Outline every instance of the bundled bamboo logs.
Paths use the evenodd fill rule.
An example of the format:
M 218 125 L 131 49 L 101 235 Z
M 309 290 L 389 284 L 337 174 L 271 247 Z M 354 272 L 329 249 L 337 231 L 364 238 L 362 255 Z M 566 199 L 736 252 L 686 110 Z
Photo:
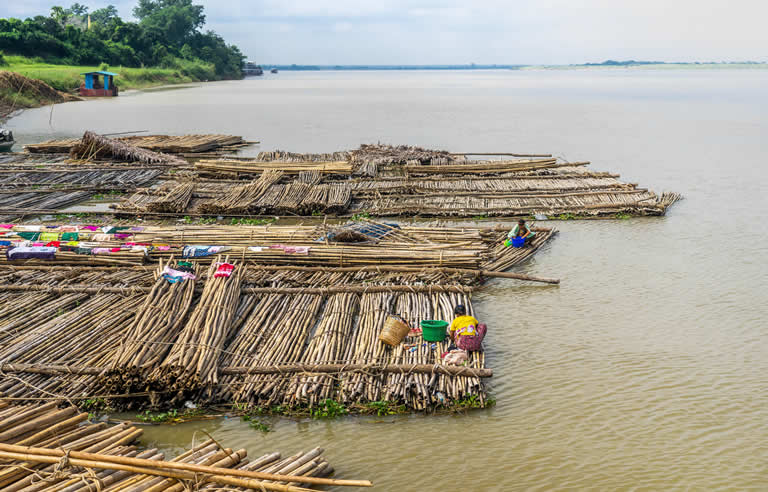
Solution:
M 56 402 L 40 405 L 17 406 L 0 399 L 0 458 L 5 461 L 0 473 L 0 486 L 5 491 L 67 492 L 101 490 L 160 490 L 179 491 L 211 484 L 228 487 L 232 490 L 251 489 L 290 492 L 309 491 L 308 487 L 328 485 L 339 486 L 371 487 L 370 481 L 325 478 L 334 470 L 322 456 L 323 450 L 318 448 L 283 458 L 280 453 L 270 453 L 249 461 L 246 450 L 222 449 L 215 440 L 207 440 L 167 462 L 157 449 L 139 450 L 134 444 L 143 432 L 126 424 L 113 425 L 84 423 L 88 415 L 70 407 L 58 410 Z
M 266 193 L 268 189 L 282 177 L 282 171 L 276 170 L 270 170 L 263 173 L 258 180 L 242 186 L 236 187 L 233 192 L 229 195 L 215 199 L 200 205 L 200 210 L 205 213 L 239 213 L 246 212 Z
M 158 199 L 151 202 L 144 208 L 149 212 L 172 213 L 180 213 L 185 211 L 192 197 L 192 192 L 194 188 L 194 183 L 190 182 L 183 182 L 169 190 L 168 192 L 161 195 Z
M 90 160 L 97 157 L 110 157 L 124 160 L 132 162 L 140 162 L 148 165 L 157 164 L 180 165 L 185 165 L 186 161 L 181 160 L 180 158 L 147 150 L 122 141 L 102 136 L 89 131 L 86 131 L 78 144 L 75 145 L 70 151 L 70 157 L 77 159 L 83 159 Z
M 201 172 L 209 174 L 259 174 L 271 170 L 281 171 L 286 174 L 297 175 L 306 171 L 315 171 L 323 174 L 340 175 L 347 175 L 352 173 L 354 168 L 351 163 L 343 161 L 319 162 L 267 162 L 255 160 L 233 160 L 222 159 L 218 160 L 201 160 L 195 163 L 195 169 Z
M 210 266 L 204 288 L 199 301 L 179 336 L 174 343 L 165 359 L 156 369 L 152 377 L 166 387 L 174 389 L 192 389 L 203 388 L 209 396 L 218 381 L 218 361 L 225 343 L 230 334 L 240 295 L 240 286 L 242 279 L 242 267 L 236 266 L 230 276 L 215 277 L 218 266 L 215 262 Z M 229 263 L 229 256 L 222 260 L 218 263 Z
M 183 135 L 179 136 L 163 135 L 143 135 L 120 137 L 114 139 L 133 146 L 157 152 L 174 153 L 198 153 L 214 151 L 224 148 L 240 147 L 248 144 L 241 136 L 219 135 Z M 71 139 L 55 140 L 34 144 L 28 144 L 24 146 L 25 151 L 33 154 L 46 153 L 69 153 L 71 149 L 80 143 L 80 139 Z
M 183 279 L 172 283 L 161 276 L 162 269 L 158 268 L 155 284 L 145 298 L 143 303 L 137 312 L 132 324 L 125 334 L 109 365 L 109 371 L 103 384 L 112 392 L 117 391 L 130 392 L 145 387 L 151 372 L 164 360 L 183 327 L 195 296 L 195 282 L 191 279 Z M 164 266 L 171 267 L 170 262 Z

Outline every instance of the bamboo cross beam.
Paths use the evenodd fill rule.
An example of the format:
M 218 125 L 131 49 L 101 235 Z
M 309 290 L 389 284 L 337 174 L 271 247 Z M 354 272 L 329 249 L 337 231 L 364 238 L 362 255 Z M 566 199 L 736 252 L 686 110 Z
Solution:
M 440 374 L 450 376 L 461 376 L 481 378 L 489 378 L 493 376 L 493 370 L 489 368 L 478 368 L 433 364 L 305 364 L 297 363 L 291 364 L 258 366 L 246 367 L 223 367 L 219 369 L 219 375 L 234 375 L 241 376 L 257 374 L 321 373 L 328 374 L 351 372 L 361 372 L 395 374 Z M 28 373 L 49 375 L 96 376 L 102 374 L 106 368 L 99 367 L 72 366 L 40 364 L 6 364 L 0 364 L 0 371 L 6 373 Z
M 489 368 L 476 368 L 461 366 L 431 364 L 288 364 L 286 365 L 242 367 L 225 367 L 220 370 L 220 374 L 229 375 L 274 374 L 305 372 L 310 373 L 328 373 L 361 372 L 395 374 L 440 374 L 450 376 L 461 376 L 481 378 L 489 378 L 493 376 L 493 370 Z
M 218 476 L 241 477 L 249 479 L 302 483 L 316 485 L 348 486 L 361 487 L 373 487 L 372 481 L 364 480 L 346 480 L 304 476 L 278 474 L 231 468 L 225 468 L 174 461 L 154 460 L 84 452 L 72 450 L 53 449 L 5 444 L 0 444 L 0 452 L 21 454 L 30 457 L 27 461 L 36 461 L 33 457 L 39 457 L 54 458 L 54 461 L 45 461 L 51 463 L 59 462 L 59 458 L 68 457 L 73 464 L 78 465 L 74 460 L 89 461 L 93 463 L 100 462 L 105 465 L 118 465 L 156 469 L 179 470 L 187 472 L 202 473 L 212 477 Z M 281 485 L 277 488 L 268 488 L 272 484 L 264 483 L 266 490 L 306 490 Z M 93 466 L 97 468 L 126 469 L 107 466 Z M 260 491 L 260 484 L 256 483 L 253 488 Z
M 163 463 L 169 463 L 156 460 L 151 460 L 155 467 L 142 467 L 107 461 L 101 461 L 82 459 L 70 457 L 67 461 L 70 465 L 86 468 L 106 469 L 126 471 L 138 474 L 149 475 L 185 480 L 197 483 L 199 477 L 193 472 L 173 470 L 157 466 Z M 225 485 L 244 487 L 259 490 L 267 490 L 281 492 L 311 492 L 313 489 L 260 481 L 217 475 L 207 475 L 204 481 Z M 62 461 L 63 456 L 50 456 L 35 454 L 0 451 L 0 458 L 38 463 L 57 464 Z M 300 477 L 292 477 L 293 481 Z
M 264 287 L 242 288 L 240 294 L 304 294 L 327 295 L 342 293 L 357 293 L 361 294 L 387 292 L 428 293 L 470 293 L 474 291 L 474 287 L 458 285 L 342 285 L 326 287 L 305 288 L 301 287 L 290 288 L 284 287 Z M 152 287 L 93 287 L 86 285 L 72 285 L 57 287 L 46 285 L 0 285 L 0 291 L 43 292 L 58 294 L 73 293 L 96 294 L 112 294 L 135 295 L 145 294 L 151 291 Z
M 479 153 L 471 152 L 461 152 L 457 153 L 452 153 L 449 155 L 458 156 L 501 156 L 524 157 L 540 157 L 547 158 L 552 157 L 552 154 L 530 154 L 508 153 L 503 152 L 501 153 L 495 153 L 483 152 Z

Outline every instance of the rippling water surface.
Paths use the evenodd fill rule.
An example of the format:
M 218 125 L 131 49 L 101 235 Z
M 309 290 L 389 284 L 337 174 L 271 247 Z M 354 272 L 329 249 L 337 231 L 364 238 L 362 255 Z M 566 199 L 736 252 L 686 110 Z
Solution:
M 407 491 L 474 490 L 632 489 L 649 490 L 768 490 L 768 266 L 768 229 L 765 210 L 768 203 L 768 71 L 614 71 L 381 72 L 285 73 L 244 81 L 211 83 L 183 89 L 126 93 L 115 99 L 62 105 L 28 111 L 9 122 L 19 139 L 31 142 L 54 136 L 74 136 L 89 128 L 107 132 L 143 130 L 159 133 L 231 133 L 262 141 L 261 150 L 334 151 L 368 142 L 405 143 L 464 151 L 550 152 L 571 160 L 591 160 L 593 169 L 620 172 L 624 179 L 657 190 L 679 191 L 687 197 L 664 217 L 615 221 L 554 222 L 561 235 L 519 271 L 564 279 L 559 287 L 528 285 L 497 279 L 475 297 L 477 311 L 491 329 L 486 342 L 496 407 L 465 416 L 348 418 L 332 422 L 273 420 L 274 431 L 263 435 L 234 419 L 146 429 L 145 443 L 176 452 L 207 431 L 233 447 L 290 453 L 320 445 L 342 477 L 371 478 L 380 490 Z

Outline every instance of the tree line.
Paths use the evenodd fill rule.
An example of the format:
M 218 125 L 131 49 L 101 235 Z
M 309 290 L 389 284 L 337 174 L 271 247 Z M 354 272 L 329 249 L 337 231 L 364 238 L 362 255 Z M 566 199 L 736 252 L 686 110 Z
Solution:
M 241 78 L 244 57 L 238 47 L 226 43 L 222 37 L 210 30 L 201 32 L 205 19 L 203 5 L 192 5 L 192 0 L 139 0 L 133 12 L 137 22 L 125 21 L 119 17 L 117 9 L 112 5 L 91 11 L 86 6 L 76 3 L 68 8 L 53 6 L 49 16 L 37 16 L 23 20 L 12 18 L 0 19 L 0 49 L 6 53 L 40 58 L 47 62 L 71 65 L 97 65 L 104 63 L 113 66 L 181 68 L 187 62 L 201 61 L 213 65 L 219 78 Z

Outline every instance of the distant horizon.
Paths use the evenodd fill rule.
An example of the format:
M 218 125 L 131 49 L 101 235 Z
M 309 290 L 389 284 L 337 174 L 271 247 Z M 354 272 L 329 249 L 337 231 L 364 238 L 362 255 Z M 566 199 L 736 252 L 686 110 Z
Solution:
M 253 63 L 268 69 L 275 68 L 285 70 L 413 70 L 423 69 L 438 70 L 449 70 L 454 69 L 469 70 L 476 69 L 480 70 L 487 69 L 510 69 L 558 67 L 604 67 L 608 68 L 619 67 L 631 67 L 661 65 L 766 65 L 768 62 L 751 60 L 737 61 L 733 60 L 713 61 L 693 61 L 689 62 L 677 61 L 616 60 L 606 60 L 602 62 L 590 62 L 567 64 L 486 64 L 473 63 L 441 64 L 310 64 L 288 63 L 259 63 L 249 58 L 248 63 Z

